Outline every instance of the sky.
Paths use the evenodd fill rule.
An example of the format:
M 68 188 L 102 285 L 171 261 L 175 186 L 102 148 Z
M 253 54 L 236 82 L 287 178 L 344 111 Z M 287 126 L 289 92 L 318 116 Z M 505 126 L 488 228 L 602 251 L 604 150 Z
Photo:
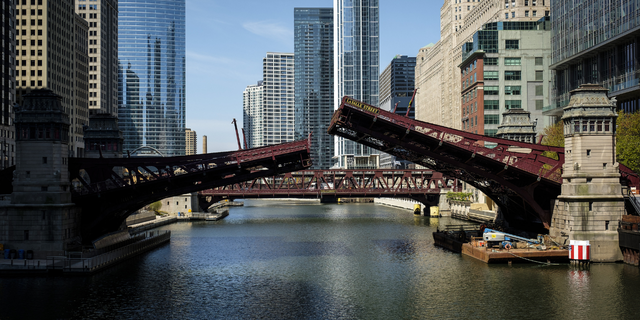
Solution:
M 186 127 L 196 131 L 198 136 L 198 152 L 202 152 L 202 135 L 208 136 L 208 153 L 238 149 L 233 122 L 234 117 L 238 122 L 238 129 L 241 135 L 242 121 L 242 94 L 245 88 L 262 79 L 262 58 L 269 52 L 294 52 L 293 35 L 293 12 L 295 7 L 333 7 L 333 0 L 271 0 L 265 1 L 245 0 L 241 1 L 201 0 L 186 0 L 186 52 L 187 76 Z M 380 22 L 380 71 L 384 69 L 396 54 L 416 56 L 420 48 L 438 41 L 440 37 L 440 9 L 445 0 L 379 0 Z

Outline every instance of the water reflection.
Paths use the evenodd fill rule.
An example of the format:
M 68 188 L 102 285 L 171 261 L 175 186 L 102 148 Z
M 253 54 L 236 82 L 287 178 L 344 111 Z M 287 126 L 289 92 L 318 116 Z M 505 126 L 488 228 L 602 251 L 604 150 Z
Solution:
M 229 218 L 216 222 L 178 223 L 162 227 L 173 231 L 170 244 L 88 278 L 10 278 L 0 280 L 0 319 L 53 318 L 88 319 L 104 318 L 235 319 L 366 319 L 429 318 L 514 319 L 634 318 L 640 287 L 639 268 L 618 264 L 597 264 L 586 270 L 577 270 L 568 265 L 542 266 L 535 264 L 487 265 L 475 259 L 448 252 L 433 246 L 432 231 L 447 224 L 458 223 L 447 218 L 414 217 L 412 212 L 368 204 L 331 205 L 266 201 L 248 201 L 245 207 L 231 208 Z M 26 301 L 39 308 L 18 309 Z

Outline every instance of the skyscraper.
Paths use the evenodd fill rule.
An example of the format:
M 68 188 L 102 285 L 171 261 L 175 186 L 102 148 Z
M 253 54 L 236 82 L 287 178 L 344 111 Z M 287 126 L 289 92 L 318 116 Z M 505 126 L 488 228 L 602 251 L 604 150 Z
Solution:
M 154 1 L 136 0 L 120 0 L 118 7 L 119 11 L 118 20 L 118 111 L 120 127 L 124 135 L 124 152 L 131 151 L 142 146 L 151 146 L 166 156 L 185 155 L 185 101 L 186 95 L 185 58 L 185 0 L 158 0 Z
M 197 133 L 189 128 L 186 128 L 185 131 L 186 147 L 185 151 L 185 155 L 193 155 L 197 154 Z
M 334 138 L 326 132 L 334 110 L 333 80 L 333 8 L 294 8 L 294 12 L 295 92 L 295 140 L 307 138 L 308 134 L 312 133 L 311 144 L 313 169 L 329 169 L 332 165 L 332 159 L 334 152 Z
M 379 92 L 380 108 L 388 111 L 392 111 L 403 116 L 407 114 L 407 110 L 411 102 L 412 104 L 408 114 L 410 118 L 414 119 L 415 109 L 412 100 L 415 84 L 415 75 L 416 57 L 409 57 L 405 55 L 396 55 L 380 75 L 379 84 Z M 380 168 L 412 168 L 416 166 L 412 163 L 405 160 L 396 159 L 396 157 L 385 153 L 380 154 Z
M 262 127 L 263 123 L 262 119 L 263 103 L 263 81 L 258 81 L 257 85 L 251 85 L 247 86 L 243 93 L 243 127 L 246 140 L 247 140 L 248 148 L 252 148 L 264 145 L 262 139 Z
M 16 32 L 15 23 L 16 21 L 14 13 L 15 6 L 13 1 L 3 1 L 0 5 L 0 15 L 2 15 L 2 26 L 0 36 L 0 49 L 2 52 L 0 63 L 3 71 L 0 75 L 0 103 L 1 107 L 0 122 L 0 153 L 1 157 L 0 164 L 0 170 L 4 169 L 15 164 L 15 127 L 13 123 L 14 114 L 13 109 L 13 105 L 15 101 L 15 56 L 16 52 L 15 47 Z
M 263 61 L 263 81 L 259 81 L 257 85 L 248 86 L 243 93 L 243 125 L 250 149 L 251 148 L 294 141 L 294 53 L 278 53 L 268 52 Z
M 626 112 L 636 112 L 640 110 L 640 94 L 638 72 L 640 60 L 638 39 L 640 39 L 640 21 L 638 17 L 640 10 L 637 1 L 615 1 L 593 0 L 586 3 L 564 0 L 555 0 L 551 3 L 552 47 L 551 68 L 554 74 L 551 105 L 545 108 L 545 115 L 554 116 L 558 121 L 570 99 L 571 91 L 586 83 L 597 83 L 609 90 L 608 97 L 617 99 L 617 108 Z
M 41 0 L 16 2 L 16 103 L 23 104 L 22 96 L 34 89 L 48 88 L 62 97 L 62 108 L 69 115 L 71 123 L 69 135 L 69 155 L 75 157 L 82 157 L 84 153 L 83 126 L 89 123 L 88 101 L 87 97 L 88 85 L 87 79 L 88 69 L 88 23 L 75 14 L 74 6 L 74 0 L 45 1 Z
M 117 64 L 118 54 L 118 0 L 79 0 L 75 0 L 76 4 L 75 9 L 77 14 L 88 22 L 89 27 L 89 109 L 91 114 L 100 113 L 117 114 L 118 72 Z
M 379 15 L 378 0 L 334 0 L 334 108 L 337 109 L 343 96 L 348 96 L 372 105 L 378 106 L 379 49 Z M 337 158 L 337 166 L 341 168 L 363 168 L 375 166 L 371 160 L 370 154 L 377 151 L 346 139 L 336 137 L 335 142 L 335 154 Z

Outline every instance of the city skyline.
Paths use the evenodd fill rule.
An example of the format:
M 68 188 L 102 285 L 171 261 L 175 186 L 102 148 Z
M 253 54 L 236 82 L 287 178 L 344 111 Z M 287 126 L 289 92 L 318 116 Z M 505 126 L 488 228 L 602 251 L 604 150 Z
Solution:
M 187 0 L 187 7 L 187 103 L 186 125 L 202 135 L 213 137 L 209 144 L 209 153 L 237 149 L 235 134 L 231 120 L 242 120 L 242 93 L 248 85 L 254 84 L 262 78 L 262 59 L 266 52 L 294 52 L 294 7 L 333 7 L 333 0 L 295 1 L 276 1 L 267 3 L 250 1 L 238 4 L 209 1 Z M 415 56 L 420 48 L 430 43 L 435 43 L 440 38 L 439 13 L 444 1 L 412 1 L 380 2 L 380 60 L 386 62 L 398 54 Z M 416 10 L 405 10 L 410 7 Z

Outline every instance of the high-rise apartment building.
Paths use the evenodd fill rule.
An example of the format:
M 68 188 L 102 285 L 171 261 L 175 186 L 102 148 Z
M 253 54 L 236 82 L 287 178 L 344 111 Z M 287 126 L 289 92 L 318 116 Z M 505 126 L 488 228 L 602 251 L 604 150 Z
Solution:
M 407 115 L 407 111 L 413 95 L 415 84 L 415 77 L 416 57 L 409 57 L 405 55 L 396 55 L 380 75 L 379 82 L 379 92 L 380 108 L 389 111 L 395 111 L 396 114 Z M 414 164 L 408 161 L 398 159 L 394 156 L 384 153 L 380 154 L 380 168 L 414 168 Z M 413 105 L 409 110 L 408 116 L 413 119 L 415 115 L 415 109 Z
M 132 151 L 142 146 L 153 147 L 166 156 L 185 155 L 185 117 L 186 95 L 185 58 L 185 0 L 119 0 L 118 5 L 118 107 L 119 124 L 124 135 L 124 152 Z
M 77 14 L 89 23 L 89 32 L 88 36 L 89 46 L 89 109 L 91 114 L 102 113 L 117 115 L 118 77 L 118 0 L 75 0 L 75 9 Z
M 332 165 L 332 158 L 334 154 L 334 137 L 326 133 L 334 110 L 333 80 L 333 8 L 294 8 L 294 14 L 295 96 L 295 140 L 306 138 L 311 132 L 312 164 L 312 169 L 329 169 Z
M 262 138 L 263 126 L 263 86 L 263 81 L 258 81 L 257 85 L 250 85 L 243 91 L 243 127 L 246 140 L 249 148 L 259 147 L 264 145 Z
M 507 110 L 520 109 L 529 112 L 531 120 L 537 123 L 536 131 L 540 134 L 549 123 L 547 117 L 543 117 L 543 107 L 549 103 L 549 84 L 551 75 L 548 67 L 551 59 L 550 24 L 548 17 L 538 21 L 494 22 L 485 24 L 482 29 L 474 34 L 473 41 L 463 44 L 460 68 L 461 80 L 459 93 L 461 102 L 461 129 L 469 132 L 495 137 L 502 122 L 502 116 Z
M 263 123 L 257 125 L 263 129 L 254 132 L 253 140 L 263 142 L 252 147 L 256 147 L 290 142 L 294 140 L 294 53 L 278 53 L 268 52 L 265 58 L 263 58 L 263 85 L 262 116 L 253 119 L 253 122 L 257 121 Z
M 18 104 L 22 104 L 22 96 L 36 88 L 47 88 L 62 97 L 62 106 L 65 112 L 69 115 L 71 123 L 69 137 L 69 156 L 82 157 L 84 153 L 83 127 L 89 123 L 89 114 L 87 100 L 85 95 L 88 90 L 87 74 L 88 56 L 88 42 L 87 38 L 88 30 L 88 23 L 83 19 L 79 19 L 74 10 L 74 0 L 32 0 L 16 2 L 16 98 Z
M 379 48 L 379 11 L 378 0 L 334 0 L 334 109 L 338 108 L 343 96 L 348 96 L 375 106 L 378 106 Z M 335 137 L 335 167 L 344 168 L 368 168 L 377 167 L 377 156 L 369 157 L 378 151 L 341 137 Z
M 0 144 L 0 157 L 0 171 L 15 164 L 15 127 L 13 123 L 14 117 L 13 107 L 15 100 L 15 57 L 16 51 L 15 46 L 16 40 L 15 25 L 16 21 L 14 13 L 15 7 L 15 1 L 3 1 L 0 5 L 0 14 L 2 17 L 0 36 L 0 49 L 2 52 L 0 63 L 3 71 L 0 75 Z
M 582 84 L 590 83 L 599 84 L 609 90 L 608 97 L 617 99 L 617 109 L 635 113 L 640 108 L 640 81 L 638 76 L 640 29 L 640 22 L 637 17 L 640 13 L 640 7 L 637 2 L 628 0 L 616 1 L 593 0 L 586 2 L 579 2 L 564 0 L 553 0 L 551 7 L 553 13 L 551 21 L 552 27 L 552 63 L 551 68 L 554 72 L 553 91 L 553 101 L 544 113 L 559 118 L 570 99 L 570 91 L 576 89 Z
M 551 0 L 457 0 L 445 0 L 440 10 L 441 36 L 439 41 L 435 44 L 421 48 L 417 56 L 416 77 L 416 85 L 418 89 L 416 96 L 416 118 L 420 120 L 459 129 L 461 128 L 461 96 L 458 89 L 461 82 L 461 76 L 459 65 L 462 61 L 462 47 L 464 43 L 471 42 L 474 35 L 485 23 L 503 21 L 536 21 L 545 16 L 549 16 L 549 8 Z
M 185 131 L 186 147 L 185 151 L 185 155 L 193 155 L 197 154 L 197 136 L 196 131 L 191 130 L 190 128 L 186 128 Z

